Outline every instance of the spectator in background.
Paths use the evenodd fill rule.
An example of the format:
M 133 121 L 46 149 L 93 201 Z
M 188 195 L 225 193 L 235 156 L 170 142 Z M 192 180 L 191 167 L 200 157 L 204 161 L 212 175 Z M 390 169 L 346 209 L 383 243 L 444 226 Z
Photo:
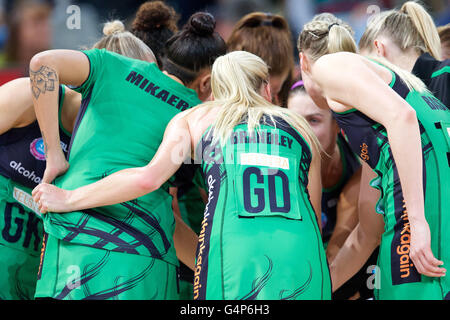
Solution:
M 232 32 L 235 25 L 241 18 L 250 13 L 259 11 L 264 12 L 271 11 L 269 9 L 270 5 L 267 0 L 221 0 L 216 6 L 212 8 L 212 12 L 217 20 L 217 32 L 227 41 Z
M 0 59 L 0 67 L 2 70 L 0 73 L 0 85 L 14 79 L 28 74 L 28 65 L 30 60 L 36 53 L 50 49 L 52 32 L 50 22 L 53 5 L 51 1 L 39 0 L 19 0 L 13 2 L 11 11 L 7 13 L 7 24 L 9 33 L 4 54 Z
M 2 0 L 0 0 L 0 52 L 3 51 L 7 36 L 7 28 L 5 18 L 6 20 L 4 1 Z
M 277 105 L 286 107 L 289 90 L 293 82 L 294 70 L 294 51 L 293 44 L 291 40 L 291 32 L 286 19 L 279 15 L 275 15 L 268 13 L 258 12 L 254 12 L 245 16 L 237 22 L 227 42 L 228 51 L 246 51 L 257 55 L 264 60 L 270 69 L 270 86 L 273 102 Z
M 129 0 L 125 1 L 121 0 L 75 0 L 70 3 L 81 6 L 82 7 L 88 5 L 94 7 L 98 13 L 100 21 L 111 20 L 113 17 L 117 19 L 122 20 L 127 18 L 133 15 L 136 9 L 143 1 L 141 0 Z
M 174 7 L 177 12 L 181 14 L 181 20 L 180 22 L 184 25 L 192 14 L 199 11 L 209 11 L 209 9 L 213 7 L 216 3 L 221 0 L 188 0 L 190 1 L 182 0 L 167 0 L 166 2 L 170 5 Z
M 444 26 L 438 27 L 438 31 L 441 43 L 441 60 L 450 59 L 450 24 L 448 24 Z

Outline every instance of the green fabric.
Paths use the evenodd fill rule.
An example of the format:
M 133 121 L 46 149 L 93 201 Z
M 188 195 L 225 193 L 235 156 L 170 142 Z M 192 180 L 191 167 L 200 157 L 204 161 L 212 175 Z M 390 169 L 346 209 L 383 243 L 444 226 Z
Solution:
M 205 135 L 201 146 L 203 153 L 202 168 L 209 193 L 205 216 L 199 238 L 199 245 L 194 283 L 194 299 L 276 299 L 331 299 L 331 283 L 323 245 L 315 214 L 306 191 L 307 179 L 311 159 L 309 147 L 295 130 L 289 132 L 269 126 L 261 125 L 262 137 L 266 133 L 270 133 L 265 142 L 246 136 L 247 125 L 243 124 L 236 127 L 224 147 L 213 148 L 210 143 L 204 143 L 209 134 Z
M 42 243 L 43 227 L 42 221 L 36 212 L 38 211 L 37 206 L 31 198 L 31 189 L 22 186 L 0 175 L 0 228 L 1 232 L 0 237 L 0 254 L 1 258 L 0 269 L 0 299 L 11 300 L 26 300 L 33 299 L 36 285 L 36 276 L 38 269 L 40 252 Z
M 367 147 L 377 151 L 377 162 L 372 168 L 378 176 L 370 182 L 372 187 L 380 190 L 381 194 L 375 209 L 384 216 L 385 229 L 381 242 L 378 261 L 379 271 L 376 275 L 379 287 L 375 289 L 375 298 L 382 300 L 402 300 L 406 299 L 423 300 L 442 300 L 450 291 L 450 280 L 448 276 L 440 278 L 430 278 L 419 274 L 413 265 L 409 257 L 410 239 L 410 226 L 407 213 L 404 207 L 404 199 L 396 166 L 388 139 L 387 131 L 380 123 L 374 123 L 371 129 L 377 140 L 375 144 Z M 408 91 L 405 101 L 415 110 L 421 130 L 421 138 L 424 166 L 423 182 L 425 190 L 425 216 L 431 232 L 431 249 L 437 259 L 444 261 L 444 266 L 450 264 L 450 253 L 449 240 L 447 235 L 450 227 L 450 211 L 447 201 L 450 196 L 450 169 L 448 156 L 450 151 L 450 111 L 439 100 L 429 93 L 421 93 L 414 91 Z M 393 89 L 400 79 L 390 70 L 393 75 L 390 85 Z M 372 153 L 371 161 L 375 158 Z
M 0 244 L 0 254 L 2 261 L 0 264 L 0 300 L 30 300 L 34 299 L 35 288 L 37 279 L 36 276 L 39 264 L 39 256 L 29 254 L 21 250 L 19 250 Z
M 450 71 L 450 66 L 446 66 L 442 68 L 443 69 L 438 70 L 432 74 L 431 78 L 434 78 L 439 76 L 447 72 L 448 74 Z
M 162 73 L 155 64 L 132 59 L 104 50 L 93 49 L 84 52 L 90 60 L 90 74 L 85 83 L 76 90 L 83 95 L 85 111 L 73 140 L 69 158 L 70 168 L 66 174 L 56 180 L 55 185 L 65 189 L 73 189 L 96 181 L 112 173 L 126 168 L 143 166 L 148 164 L 158 149 L 168 122 L 181 111 L 201 103 L 194 91 L 187 88 Z M 75 243 L 117 251 L 151 256 L 176 265 L 177 261 L 173 244 L 174 219 L 171 204 L 172 198 L 168 192 L 168 183 L 159 189 L 136 200 L 121 204 L 80 212 L 70 212 L 63 215 L 51 213 L 44 216 L 45 231 L 58 238 Z
M 182 280 L 180 280 L 180 291 L 179 300 L 193 300 L 193 284 L 190 282 Z
M 31 193 L 31 189 L 22 186 L 0 175 L 0 211 L 1 215 L 0 224 L 0 243 L 6 246 L 23 252 L 33 256 L 39 256 L 43 232 L 43 228 L 42 221 L 38 215 L 38 205 L 32 200 Z
M 444 261 L 444 267 L 450 263 L 450 249 L 448 235 L 450 224 L 450 211 L 447 201 L 450 196 L 450 169 L 448 157 L 450 149 L 450 138 L 449 134 L 450 122 L 450 111 L 437 99 L 429 94 L 420 94 L 413 91 L 408 94 L 406 100 L 415 110 L 422 128 L 421 136 L 425 167 L 424 175 L 425 199 L 425 216 L 431 231 L 431 249 L 437 259 Z M 381 173 L 383 182 L 381 188 L 386 197 L 378 202 L 385 214 L 385 231 L 380 249 L 379 263 L 381 270 L 391 270 L 391 272 L 381 272 L 380 283 L 381 288 L 377 294 L 378 299 L 409 299 L 442 300 L 450 291 L 450 280 L 448 276 L 439 279 L 420 276 L 421 281 L 416 283 L 394 284 L 392 279 L 394 275 L 404 277 L 413 270 L 407 267 L 408 257 L 401 253 L 409 247 L 408 231 L 409 227 L 409 222 L 405 216 L 406 212 L 399 212 L 398 203 L 394 198 L 401 188 L 394 183 L 395 178 L 391 168 Z M 386 161 L 390 158 L 386 151 Z
M 154 258 L 133 254 L 115 252 L 107 250 L 91 248 L 85 246 L 62 241 L 50 235 L 46 235 L 44 245 L 45 249 L 39 271 L 35 298 L 52 298 L 62 300 L 178 300 L 179 296 L 177 287 L 176 266 Z

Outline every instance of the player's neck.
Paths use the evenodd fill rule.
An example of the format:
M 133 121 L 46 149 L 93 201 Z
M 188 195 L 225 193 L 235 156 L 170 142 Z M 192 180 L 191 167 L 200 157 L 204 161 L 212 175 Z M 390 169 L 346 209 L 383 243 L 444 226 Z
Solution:
M 412 71 L 417 60 L 420 56 L 415 50 L 410 50 L 406 52 L 405 52 L 394 59 L 393 63 L 401 68 L 410 72 Z
M 179 78 L 175 76 L 170 74 L 166 71 L 163 71 L 164 74 L 168 76 L 168 77 L 181 84 L 184 86 L 185 85 L 183 81 Z

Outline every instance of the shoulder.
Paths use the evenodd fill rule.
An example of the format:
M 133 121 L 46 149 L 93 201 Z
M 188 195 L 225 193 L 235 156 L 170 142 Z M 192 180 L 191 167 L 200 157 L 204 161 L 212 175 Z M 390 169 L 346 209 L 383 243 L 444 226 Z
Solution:
M 390 83 L 392 79 L 392 71 L 387 67 L 380 64 L 382 63 L 376 63 L 361 55 L 347 52 L 341 52 L 337 53 L 326 55 L 317 60 L 313 69 L 313 76 L 318 80 L 319 84 L 324 84 L 336 86 L 347 86 L 352 84 L 361 82 L 370 83 L 369 81 L 378 76 L 380 78 L 386 83 Z
M 101 49 L 93 48 L 95 49 L 82 50 L 81 52 L 87 56 L 91 63 L 102 65 L 105 65 L 107 60 L 108 67 L 106 67 L 110 68 L 110 64 L 115 62 L 118 63 L 126 63 L 128 64 L 134 62 L 143 62 L 140 60 L 133 59 L 115 52 L 109 51 L 105 49 Z
M 363 66 L 366 66 L 371 69 L 379 70 L 387 70 L 389 73 L 388 67 L 382 65 L 382 63 L 377 63 L 370 60 L 370 58 L 363 56 L 359 54 L 347 52 L 341 52 L 325 55 L 318 59 L 315 64 L 315 69 L 321 71 L 330 71 L 337 70 L 342 72 L 346 70 L 349 71 L 357 70 Z
M 339 53 L 328 54 L 321 57 L 315 62 L 315 68 L 343 68 L 346 64 L 350 64 L 361 61 L 363 57 L 357 54 L 348 52 L 337 52 Z

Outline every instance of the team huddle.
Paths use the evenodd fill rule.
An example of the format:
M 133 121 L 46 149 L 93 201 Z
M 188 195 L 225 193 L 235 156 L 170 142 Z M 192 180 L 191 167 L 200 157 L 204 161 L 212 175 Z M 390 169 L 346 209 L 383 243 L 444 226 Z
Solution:
M 179 31 L 174 9 L 160 1 L 148 1 L 140 7 L 129 32 L 120 21 L 106 22 L 103 37 L 90 50 L 50 50 L 39 53 L 30 60 L 30 77 L 17 79 L 0 87 L 0 215 L 0 253 L 1 257 L 0 299 L 235 300 L 320 300 L 360 298 L 386 300 L 450 300 L 450 280 L 445 272 L 450 260 L 450 209 L 446 206 L 450 195 L 450 61 L 442 58 L 439 33 L 426 9 L 414 2 L 407 2 L 399 9 L 382 12 L 370 20 L 358 46 L 350 26 L 330 13 L 320 14 L 304 26 L 297 39 L 301 74 L 295 76 L 290 30 L 282 16 L 256 12 L 242 17 L 226 42 L 215 30 L 215 18 L 207 12 L 196 12 Z M 376 288 L 367 294 L 367 266 L 374 266 Z

